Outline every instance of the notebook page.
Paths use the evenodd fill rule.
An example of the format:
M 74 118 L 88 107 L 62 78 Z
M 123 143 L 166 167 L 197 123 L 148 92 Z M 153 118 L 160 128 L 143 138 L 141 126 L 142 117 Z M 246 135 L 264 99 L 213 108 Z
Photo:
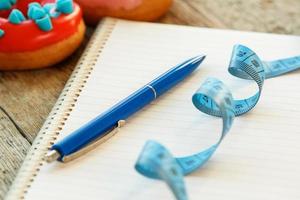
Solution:
M 180 84 L 127 120 L 127 124 L 114 137 L 86 155 L 70 163 L 62 164 L 57 162 L 43 165 L 27 194 L 25 199 L 78 199 L 133 200 L 173 199 L 172 195 L 165 184 L 161 181 L 147 179 L 134 170 L 135 161 L 145 142 L 149 139 L 157 140 L 169 148 L 174 155 L 181 156 L 197 152 L 215 142 L 221 130 L 222 123 L 220 119 L 200 113 L 192 104 L 191 97 L 203 81 L 209 76 L 221 79 L 233 90 L 236 97 L 253 94 L 256 88 L 254 83 L 235 78 L 228 74 L 227 69 L 233 45 L 239 43 L 249 46 L 265 60 L 269 60 L 292 56 L 300 54 L 300 37 L 231 31 L 157 24 L 118 21 L 93 71 L 59 137 L 62 138 L 136 90 L 173 66 L 200 53 L 208 55 L 198 70 Z M 300 199 L 299 187 L 300 183 L 300 150 L 299 146 L 300 136 L 299 122 L 300 118 L 300 71 L 265 81 L 261 100 L 253 111 L 241 117 L 237 117 L 231 130 L 214 156 L 203 168 L 185 178 L 189 195 L 191 200 L 205 199 L 210 200 L 224 199 L 233 200 L 265 200 Z

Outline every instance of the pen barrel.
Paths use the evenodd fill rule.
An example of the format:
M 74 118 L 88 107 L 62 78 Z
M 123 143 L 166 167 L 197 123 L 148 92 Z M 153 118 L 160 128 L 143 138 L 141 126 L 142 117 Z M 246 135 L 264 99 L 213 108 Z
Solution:
M 124 120 L 136 112 L 141 109 L 155 99 L 155 93 L 151 88 L 147 87 L 143 87 L 132 94 L 109 109 L 86 124 L 52 146 L 52 150 L 56 150 L 61 154 L 60 160 L 65 156 L 77 151 L 89 143 L 100 137 L 105 135 L 109 131 L 113 128 L 116 127 L 119 120 Z
M 178 65 L 163 74 L 148 84 L 149 85 L 150 85 L 155 89 L 157 96 L 158 97 L 163 94 L 171 88 L 173 87 L 190 75 L 199 65 L 203 60 L 206 56 L 199 56 L 190 59 L 185 62 Z
M 206 56 L 198 56 L 188 60 L 183 63 L 176 66 L 160 76 L 145 86 L 135 92 L 109 109 L 63 139 L 59 141 L 52 146 L 52 150 L 55 150 L 59 152 L 60 156 L 59 160 L 62 160 L 63 156 L 69 155 L 79 150 L 83 147 L 87 145 L 96 139 L 103 136 L 112 129 L 117 126 L 118 121 L 127 119 L 130 116 L 147 105 L 152 101 L 185 78 L 196 69 Z

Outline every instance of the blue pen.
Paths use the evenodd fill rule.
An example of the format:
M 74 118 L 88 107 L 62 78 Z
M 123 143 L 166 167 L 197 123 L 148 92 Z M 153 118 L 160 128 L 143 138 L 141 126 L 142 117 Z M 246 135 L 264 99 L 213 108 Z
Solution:
M 54 144 L 46 156 L 46 161 L 50 162 L 57 160 L 64 162 L 67 162 L 76 158 L 84 154 L 92 149 L 100 143 L 104 142 L 110 137 L 115 134 L 116 130 L 123 124 L 127 118 L 151 102 L 191 74 L 200 64 L 204 60 L 205 56 L 197 56 L 186 61 L 172 68 L 157 78 L 136 91 L 132 94 L 86 124 L 63 139 Z

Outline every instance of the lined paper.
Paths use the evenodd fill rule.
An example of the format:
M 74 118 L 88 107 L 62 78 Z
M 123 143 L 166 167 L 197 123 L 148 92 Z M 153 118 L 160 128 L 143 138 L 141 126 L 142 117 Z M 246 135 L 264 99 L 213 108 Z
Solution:
M 43 165 L 25 198 L 30 200 L 75 199 L 135 200 L 174 199 L 164 182 L 145 178 L 134 170 L 135 162 L 145 142 L 149 139 L 157 140 L 169 148 L 174 155 L 181 156 L 197 152 L 215 142 L 222 127 L 221 120 L 201 113 L 192 105 L 191 98 L 193 94 L 207 77 L 216 77 L 225 82 L 234 92 L 235 98 L 253 94 L 256 89 L 255 84 L 250 81 L 240 80 L 228 74 L 227 69 L 233 45 L 239 43 L 250 47 L 265 60 L 279 59 L 300 54 L 300 37 L 199 28 L 123 21 L 119 20 L 116 25 L 98 61 L 60 135 L 59 139 L 64 137 L 102 112 L 173 66 L 191 57 L 201 54 L 206 54 L 207 58 L 198 70 L 180 84 L 130 118 L 118 134 L 85 156 L 67 164 L 55 163 Z M 300 70 L 274 79 L 266 80 L 260 101 L 254 110 L 243 116 L 236 118 L 233 127 L 216 153 L 205 167 L 186 177 L 187 188 L 191 200 L 203 199 L 208 200 L 226 199 L 231 200 L 283 200 L 299 200 L 300 170 L 300 131 L 299 127 L 300 115 Z

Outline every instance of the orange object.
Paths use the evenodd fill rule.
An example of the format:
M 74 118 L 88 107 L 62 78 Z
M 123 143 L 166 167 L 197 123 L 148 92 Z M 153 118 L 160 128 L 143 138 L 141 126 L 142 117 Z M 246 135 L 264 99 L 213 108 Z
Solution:
M 82 7 L 86 21 L 90 24 L 95 24 L 103 17 L 107 16 L 128 19 L 132 20 L 147 21 L 153 21 L 157 19 L 167 12 L 173 0 L 74 0 Z
M 0 12 L 0 29 L 4 30 L 4 35 L 0 39 L 0 70 L 16 70 L 40 68 L 50 66 L 61 61 L 74 52 L 80 44 L 84 36 L 85 28 L 80 7 L 75 3 L 73 12 L 69 14 L 61 14 L 59 17 L 51 19 L 53 29 L 49 31 L 42 31 L 33 20 L 28 19 L 18 24 L 12 24 L 7 18 L 11 10 Z M 54 0 L 19 0 L 13 8 L 17 8 L 27 17 L 27 12 L 28 4 L 32 2 L 37 2 L 42 4 L 54 2 Z

